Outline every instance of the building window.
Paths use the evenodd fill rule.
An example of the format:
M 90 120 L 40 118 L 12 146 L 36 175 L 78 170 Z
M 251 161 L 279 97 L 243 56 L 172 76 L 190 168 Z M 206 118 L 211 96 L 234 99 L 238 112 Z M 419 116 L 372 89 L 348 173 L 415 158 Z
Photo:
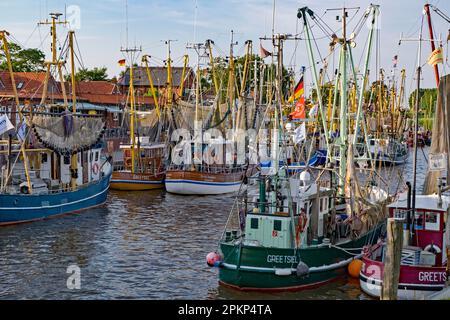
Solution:
M 25 84 L 23 82 L 19 82 L 17 85 L 17 89 L 19 89 L 19 90 L 23 88 L 23 84 Z

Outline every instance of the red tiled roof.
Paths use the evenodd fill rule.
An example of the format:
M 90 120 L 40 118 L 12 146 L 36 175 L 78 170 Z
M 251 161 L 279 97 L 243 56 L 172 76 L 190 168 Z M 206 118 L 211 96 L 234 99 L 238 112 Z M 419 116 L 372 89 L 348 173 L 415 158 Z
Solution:
M 110 95 L 115 94 L 120 92 L 116 84 L 108 81 L 80 81 L 76 83 L 76 92 L 80 94 L 101 94 Z M 66 88 L 71 91 L 71 84 L 66 82 Z
M 76 86 L 77 100 L 88 102 L 94 104 L 103 104 L 116 105 L 126 103 L 127 95 L 120 92 L 117 84 L 106 81 L 79 81 Z M 36 100 L 40 100 L 42 96 L 42 91 L 45 78 L 45 72 L 17 72 L 14 73 L 18 94 L 20 99 Z M 9 72 L 5 71 L 0 71 L 0 98 L 12 99 L 14 95 Z M 47 100 L 63 100 L 62 90 L 60 82 L 56 82 L 52 76 L 49 83 L 49 91 L 47 95 Z M 136 104 L 153 104 L 153 98 L 140 96 L 136 98 Z M 69 102 L 71 95 L 71 82 L 65 82 L 65 89 Z M 22 86 L 18 84 L 23 83 Z
M 45 72 L 15 72 L 14 77 L 18 94 L 21 96 L 26 96 L 36 94 L 41 94 L 43 89 L 43 85 L 45 78 Z M 10 75 L 8 71 L 0 71 L 0 80 L 2 84 L 0 88 L 0 93 L 7 92 L 13 92 L 12 82 Z M 59 94 L 60 92 L 59 88 L 56 82 L 52 76 L 50 76 L 48 86 L 48 91 L 52 93 Z

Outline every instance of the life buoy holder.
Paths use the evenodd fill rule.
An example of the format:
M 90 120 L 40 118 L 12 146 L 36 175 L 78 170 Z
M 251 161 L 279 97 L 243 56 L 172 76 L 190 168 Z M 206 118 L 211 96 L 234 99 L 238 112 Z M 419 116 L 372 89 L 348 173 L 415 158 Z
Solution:
M 305 230 L 307 222 L 307 216 L 305 212 L 303 212 L 299 215 L 298 220 L 298 222 L 296 228 L 296 241 L 297 247 L 300 243 L 300 234 Z
M 24 185 L 20 187 L 20 192 L 23 194 L 29 194 L 29 189 L 27 185 Z
M 98 163 L 94 163 L 92 166 L 92 173 L 96 175 L 99 173 L 99 167 Z
M 434 244 L 431 244 L 427 245 L 424 249 L 424 251 L 426 251 L 437 254 L 439 254 L 443 251 L 436 245 Z

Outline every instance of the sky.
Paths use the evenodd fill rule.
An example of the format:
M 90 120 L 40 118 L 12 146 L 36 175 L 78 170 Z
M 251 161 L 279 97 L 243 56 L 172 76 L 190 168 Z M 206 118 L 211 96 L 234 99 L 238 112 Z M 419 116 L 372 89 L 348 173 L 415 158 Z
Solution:
M 197 56 L 194 50 L 185 48 L 188 43 L 199 43 L 211 38 L 214 42 L 213 55 L 229 55 L 231 29 L 238 44 L 234 47 L 235 55 L 244 55 L 244 42 L 249 39 L 253 40 L 253 51 L 259 53 L 260 37 L 271 36 L 273 26 L 276 33 L 299 34 L 302 38 L 303 24 L 297 17 L 297 9 L 308 5 L 332 30 L 339 30 L 341 23 L 335 19 L 341 12 L 326 9 L 345 7 L 360 7 L 356 10 L 349 10 L 349 31 L 353 29 L 371 2 L 380 4 L 379 37 L 378 46 L 374 46 L 370 66 L 371 80 L 375 80 L 377 55 L 379 59 L 378 67 L 384 68 L 386 77 L 398 76 L 401 68 L 405 68 L 407 74 L 406 91 L 410 93 L 415 87 L 414 74 L 417 62 L 418 41 L 404 41 L 399 45 L 399 38 L 418 38 L 424 1 L 416 0 L 368 0 L 310 0 L 306 1 L 286 0 L 127 0 L 75 0 L 71 1 L 45 0 L 0 0 L 0 28 L 9 31 L 22 46 L 41 48 L 50 58 L 50 38 L 45 36 L 49 33 L 49 26 L 37 26 L 37 22 L 47 18 L 49 12 L 67 12 L 67 16 L 77 28 L 76 33 L 84 67 L 107 67 L 110 77 L 118 75 L 122 69 L 116 62 L 124 57 L 121 48 L 138 46 L 142 48 L 142 53 L 151 55 L 151 65 L 162 65 L 167 56 L 167 46 L 165 40 L 176 40 L 171 43 L 171 55 L 175 65 L 182 65 L 182 56 L 187 53 L 190 57 L 190 66 L 195 68 Z M 302 66 L 306 66 L 305 82 L 307 90 L 312 84 L 312 75 L 310 71 L 305 40 L 286 41 L 284 58 L 285 66 L 293 68 L 298 76 Z M 423 42 L 421 60 L 423 66 L 422 87 L 435 87 L 433 68 L 426 64 L 426 60 L 431 51 L 429 42 Z M 447 55 L 447 39 L 449 24 L 432 12 L 434 35 L 443 39 L 444 59 Z M 354 60 L 362 68 L 363 54 L 369 29 L 365 25 L 355 39 Z M 313 30 L 321 56 L 328 56 L 328 40 L 316 26 Z M 450 0 L 430 0 L 429 2 L 450 16 Z M 330 56 L 328 64 L 331 73 L 338 55 Z M 449 73 L 450 61 L 440 67 L 440 73 Z M 428 29 L 425 18 L 423 26 L 423 38 L 429 39 Z M 394 55 L 398 55 L 398 69 L 393 71 L 392 59 Z M 261 41 L 262 45 L 271 52 L 272 48 L 271 41 Z M 59 37 L 63 42 L 67 29 L 59 28 Z

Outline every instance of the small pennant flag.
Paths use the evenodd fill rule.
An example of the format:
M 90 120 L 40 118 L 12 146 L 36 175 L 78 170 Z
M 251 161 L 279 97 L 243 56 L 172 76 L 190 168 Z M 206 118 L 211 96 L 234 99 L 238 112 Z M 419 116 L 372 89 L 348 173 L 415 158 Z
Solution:
M 5 114 L 0 116 L 0 135 L 1 135 L 10 130 L 14 128 L 14 127 L 10 121 L 7 115 Z
M 313 106 L 310 110 L 308 114 L 310 118 L 315 118 L 317 116 L 318 112 L 318 110 L 319 106 L 317 104 Z
M 398 63 L 398 55 L 395 55 L 392 60 L 393 64 L 393 67 L 396 68 Z
M 23 121 L 20 125 L 18 130 L 17 131 L 17 135 L 18 139 L 22 142 L 25 140 L 26 134 L 26 130 L 27 126 L 25 121 Z
M 294 132 L 293 140 L 296 145 L 306 139 L 306 129 L 304 121 L 300 126 L 295 129 Z
M 126 64 L 126 59 L 122 59 L 118 61 L 119 66 L 125 66 Z
M 262 59 L 263 57 L 263 59 L 269 56 L 271 56 L 271 53 L 267 50 L 264 48 L 263 47 L 261 43 L 260 45 L 260 55 Z
M 302 76 L 295 87 L 293 95 L 288 99 L 288 102 L 291 103 L 295 100 L 299 99 L 304 93 L 304 89 L 303 76 Z
M 439 63 L 443 63 L 443 56 L 442 47 L 439 47 L 432 52 L 428 58 L 427 62 L 428 64 L 433 66 Z

